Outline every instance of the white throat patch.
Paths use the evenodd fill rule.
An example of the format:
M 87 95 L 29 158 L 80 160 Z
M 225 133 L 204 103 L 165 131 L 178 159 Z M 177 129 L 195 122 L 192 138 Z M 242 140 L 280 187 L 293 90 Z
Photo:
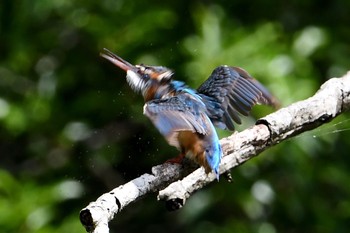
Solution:
M 145 82 L 138 74 L 131 70 L 128 70 L 127 73 L 127 77 L 126 75 L 127 81 L 133 90 L 137 92 L 141 91 L 145 85 Z

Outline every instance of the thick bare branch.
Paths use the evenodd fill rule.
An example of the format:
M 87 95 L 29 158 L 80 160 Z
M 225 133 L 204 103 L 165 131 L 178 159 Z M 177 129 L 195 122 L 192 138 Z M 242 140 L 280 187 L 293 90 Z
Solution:
M 225 173 L 255 156 L 264 150 L 286 139 L 301 133 L 315 128 L 323 124 L 328 122 L 346 110 L 350 109 L 350 71 L 345 76 L 328 80 L 315 95 L 303 101 L 298 102 L 277 111 L 259 120 L 256 125 L 239 133 L 235 133 L 228 137 L 221 140 L 224 156 L 220 168 L 220 174 Z M 152 174 L 145 174 L 115 189 L 108 193 L 104 194 L 81 211 L 80 218 L 82 223 L 88 231 L 97 233 L 108 232 L 108 222 L 121 210 L 129 204 L 135 201 L 148 193 L 159 191 L 158 200 L 165 200 L 171 209 L 177 209 L 182 207 L 187 199 L 192 193 L 216 179 L 214 174 L 206 175 L 203 168 L 196 169 L 195 171 L 189 170 L 177 165 L 163 164 L 152 168 Z
M 331 79 L 321 86 L 319 90 L 314 96 L 281 109 L 257 121 L 256 125 L 251 128 L 235 134 L 221 140 L 223 150 L 225 155 L 220 167 L 220 171 L 224 172 L 243 163 L 269 147 L 295 135 L 315 128 L 323 124 L 328 122 L 344 111 L 350 108 L 350 72 L 341 78 L 335 78 Z M 199 170 L 194 172 L 183 179 L 171 184 L 166 188 L 160 191 L 158 197 L 159 200 L 165 200 L 173 204 L 174 208 L 180 208 L 185 202 L 188 197 L 195 191 L 214 180 L 213 176 L 205 177 L 204 172 Z

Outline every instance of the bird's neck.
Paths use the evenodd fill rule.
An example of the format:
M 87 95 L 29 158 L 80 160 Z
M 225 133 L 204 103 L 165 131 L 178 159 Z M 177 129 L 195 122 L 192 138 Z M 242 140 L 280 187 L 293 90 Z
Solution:
M 179 81 L 172 81 L 171 83 L 165 84 L 160 85 L 159 83 L 152 83 L 145 88 L 142 93 L 145 101 L 146 102 L 150 101 L 154 99 L 159 99 L 168 98 L 176 95 L 180 92 L 186 87 L 184 83 Z

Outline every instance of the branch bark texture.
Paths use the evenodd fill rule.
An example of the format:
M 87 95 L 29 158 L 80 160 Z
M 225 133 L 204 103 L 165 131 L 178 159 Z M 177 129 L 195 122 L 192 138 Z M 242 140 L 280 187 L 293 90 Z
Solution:
M 233 168 L 240 165 L 270 147 L 298 134 L 315 128 L 330 121 L 343 112 L 350 109 L 350 71 L 341 78 L 332 78 L 322 85 L 315 95 L 305 100 L 297 102 L 287 107 L 281 109 L 257 121 L 256 125 L 248 129 L 230 136 L 221 140 L 224 156 L 220 165 L 220 174 L 227 173 Z M 152 173 L 143 175 L 102 195 L 94 202 L 92 202 L 80 212 L 80 219 L 87 231 L 97 233 L 108 232 L 108 222 L 125 207 L 129 204 L 149 193 L 158 192 L 157 200 L 165 200 L 168 208 L 173 210 L 181 208 L 189 197 L 197 190 L 217 179 L 213 173 L 206 175 L 203 168 L 193 169 L 166 163 L 152 168 Z

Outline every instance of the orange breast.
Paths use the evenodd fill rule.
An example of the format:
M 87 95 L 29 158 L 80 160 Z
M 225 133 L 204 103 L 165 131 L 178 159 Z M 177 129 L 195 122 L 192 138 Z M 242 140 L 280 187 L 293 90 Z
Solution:
M 179 143 L 182 151 L 181 152 L 186 155 L 186 156 L 205 168 L 205 172 L 208 173 L 212 170 L 207 162 L 205 155 L 205 151 L 202 138 L 203 139 L 204 135 L 201 135 L 197 133 L 195 133 L 191 131 L 183 131 L 179 132 L 178 137 Z

